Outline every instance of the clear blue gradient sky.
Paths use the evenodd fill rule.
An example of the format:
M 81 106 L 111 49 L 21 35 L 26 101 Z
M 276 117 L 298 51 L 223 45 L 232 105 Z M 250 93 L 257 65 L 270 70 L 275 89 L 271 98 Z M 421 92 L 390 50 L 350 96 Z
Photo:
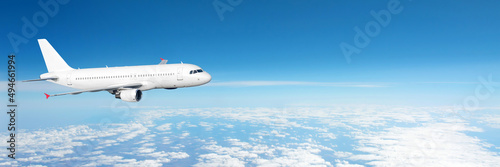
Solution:
M 102 1 L 72 1 L 59 7 L 59 11 L 45 26 L 38 28 L 38 33 L 20 46 L 17 53 L 18 79 L 23 80 L 36 78 L 47 71 L 36 38 L 46 38 L 72 68 L 86 68 L 157 64 L 161 57 L 172 63 L 185 62 L 199 65 L 213 76 L 212 84 L 240 81 L 279 81 L 312 82 L 317 84 L 289 84 L 269 86 L 235 86 L 219 85 L 173 90 L 155 90 L 144 92 L 144 98 L 138 105 L 155 105 L 180 107 L 207 106 L 265 106 L 351 104 L 436 105 L 450 105 L 459 104 L 468 96 L 472 95 L 479 82 L 478 77 L 492 75 L 494 81 L 500 81 L 500 11 L 500 2 L 492 0 L 478 2 L 459 0 L 429 1 L 417 0 L 411 1 L 401 0 L 402 13 L 392 15 L 390 23 L 380 31 L 360 53 L 352 56 L 352 61 L 348 63 L 338 45 L 342 42 L 352 43 L 355 35 L 354 26 L 363 27 L 374 18 L 370 15 L 370 11 L 386 10 L 389 1 L 331 1 L 245 0 L 231 11 L 225 12 L 223 21 L 219 18 L 211 0 L 201 1 Z M 1 50 L 4 55 L 15 52 L 6 35 L 11 32 L 22 36 L 23 16 L 31 20 L 36 12 L 43 11 L 36 1 L 3 1 L 0 6 L 3 38 L 0 42 Z M 55 97 L 46 101 L 42 90 L 21 92 L 18 98 L 34 109 L 43 106 L 49 108 L 62 104 L 91 108 L 95 106 L 108 106 L 115 98 L 106 92 L 81 94 L 76 96 Z M 494 105 L 499 103 L 500 87 L 496 87 L 490 98 L 481 101 L 481 105 Z M 377 87 L 347 87 L 330 84 L 349 83 L 372 85 Z M 58 93 L 64 91 L 52 91 L 46 93 Z

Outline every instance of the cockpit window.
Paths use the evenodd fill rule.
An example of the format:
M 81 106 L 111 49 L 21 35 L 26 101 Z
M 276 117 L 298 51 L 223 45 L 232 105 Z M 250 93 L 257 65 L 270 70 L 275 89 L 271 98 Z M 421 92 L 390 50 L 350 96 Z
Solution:
M 203 72 L 203 70 L 201 69 L 195 69 L 197 70 L 192 70 L 191 69 L 190 74 L 194 74 Z

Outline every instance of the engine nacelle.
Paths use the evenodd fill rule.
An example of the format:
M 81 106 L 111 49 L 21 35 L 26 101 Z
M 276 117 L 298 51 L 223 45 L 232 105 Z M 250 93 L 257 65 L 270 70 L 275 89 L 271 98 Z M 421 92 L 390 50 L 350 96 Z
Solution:
M 124 101 L 131 102 L 137 102 L 141 100 L 142 96 L 142 91 L 137 89 L 128 89 L 124 90 L 120 90 L 120 92 L 116 94 L 115 95 L 116 98 L 119 98 Z

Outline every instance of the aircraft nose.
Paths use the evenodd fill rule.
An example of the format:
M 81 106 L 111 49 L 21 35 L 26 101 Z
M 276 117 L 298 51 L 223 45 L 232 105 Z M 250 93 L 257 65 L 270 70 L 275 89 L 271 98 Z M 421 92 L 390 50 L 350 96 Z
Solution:
M 210 82 L 212 78 L 210 74 L 206 72 L 202 72 L 204 73 L 199 74 L 201 73 L 198 74 L 198 82 L 200 82 L 200 85 L 206 84 L 206 83 Z
M 204 84 L 205 84 L 211 81 L 212 78 L 210 74 L 206 72 L 205 73 L 205 74 L 203 78 L 204 80 Z

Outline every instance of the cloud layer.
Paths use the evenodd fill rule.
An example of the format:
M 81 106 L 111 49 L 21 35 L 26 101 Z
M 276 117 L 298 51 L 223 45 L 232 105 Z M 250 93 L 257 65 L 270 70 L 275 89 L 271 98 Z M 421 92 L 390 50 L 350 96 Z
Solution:
M 128 123 L 106 123 L 95 125 L 80 125 L 18 132 L 18 154 L 16 160 L 8 160 L 4 149 L 0 158 L 0 165 L 27 165 L 58 166 L 62 165 L 93 166 L 152 166 L 175 165 L 214 166 L 218 165 L 231 166 L 397 166 L 494 166 L 500 163 L 497 143 L 490 138 L 483 138 L 490 135 L 475 136 L 470 134 L 498 133 L 498 112 L 489 112 L 475 111 L 472 116 L 465 118 L 454 116 L 447 107 L 422 108 L 395 106 L 332 106 L 326 107 L 256 108 L 204 108 L 182 109 L 142 109 L 132 114 L 135 119 Z M 481 119 L 486 117 L 494 117 L 491 119 Z M 8 138 L 5 133 L 2 138 Z

